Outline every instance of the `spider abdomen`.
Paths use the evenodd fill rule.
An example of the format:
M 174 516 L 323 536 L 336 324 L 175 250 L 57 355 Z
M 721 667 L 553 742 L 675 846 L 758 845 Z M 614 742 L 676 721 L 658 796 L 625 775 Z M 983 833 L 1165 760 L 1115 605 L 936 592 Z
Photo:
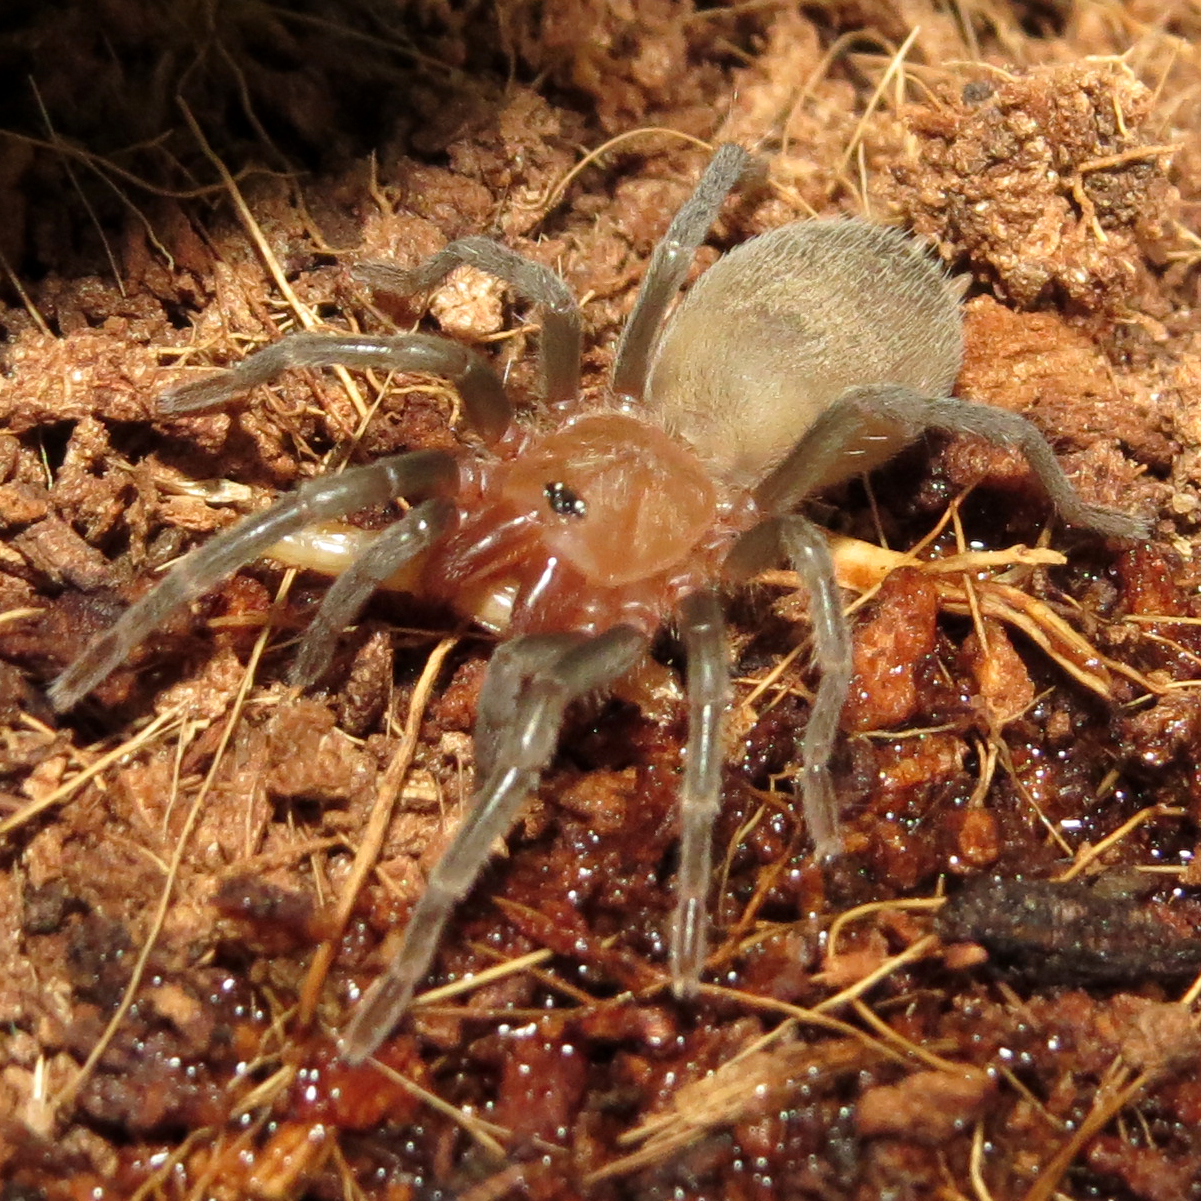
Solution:
M 701 276 L 678 307 L 662 337 L 649 377 L 648 405 L 668 431 L 686 440 L 722 479 L 753 485 L 778 463 L 828 406 L 848 389 L 885 383 L 905 386 L 931 398 L 949 395 L 961 363 L 962 341 L 959 298 L 943 270 L 917 241 L 898 230 L 854 220 L 815 220 L 788 224 L 734 248 Z M 839 460 L 821 484 L 872 468 L 896 452 L 904 438 L 883 428 L 867 432 L 862 453 Z

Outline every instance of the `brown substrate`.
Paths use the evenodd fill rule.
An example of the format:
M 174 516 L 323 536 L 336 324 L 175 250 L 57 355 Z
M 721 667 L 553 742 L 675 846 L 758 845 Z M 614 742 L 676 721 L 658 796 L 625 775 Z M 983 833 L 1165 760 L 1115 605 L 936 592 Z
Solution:
M 1201 1197 L 1201 1054 L 1190 982 L 1198 970 L 1197 824 L 1201 814 L 1201 367 L 1195 210 L 1201 198 L 1201 25 L 1188 7 L 1166 24 L 1159 4 L 826 3 L 703 8 L 680 2 L 389 6 L 369 2 L 264 8 L 113 0 L 17 12 L 0 29 L 7 78 L 34 76 L 46 112 L 10 82 L 0 146 L 3 360 L 0 399 L 0 917 L 0 1198 L 620 1198 L 1185 1201 Z M 494 354 L 522 404 L 536 393 L 526 312 L 477 275 L 438 291 L 427 315 L 355 285 L 346 268 L 362 257 L 412 264 L 453 237 L 484 232 L 559 270 L 586 303 L 585 386 L 599 387 L 650 250 L 707 159 L 696 139 L 756 146 L 767 169 L 725 212 L 696 269 L 749 235 L 810 213 L 863 213 L 917 229 L 966 280 L 967 355 L 958 393 L 1028 414 L 1047 433 L 1084 495 L 1150 518 L 1149 545 L 1107 545 L 1056 524 L 1019 458 L 972 443 L 930 439 L 872 478 L 812 506 L 841 535 L 838 564 L 849 595 L 874 590 L 855 615 L 857 675 L 836 763 L 848 854 L 824 869 L 808 853 L 789 770 L 813 681 L 793 651 L 807 636 L 804 599 L 784 572 L 730 601 L 735 690 L 713 896 L 717 934 L 702 996 L 677 1004 L 664 985 L 684 711 L 670 696 L 651 715 L 624 699 L 574 712 L 540 795 L 455 919 L 422 1003 L 368 1067 L 338 1065 L 333 1042 L 358 992 L 376 977 L 471 788 L 474 705 L 491 640 L 401 596 L 382 596 L 340 644 L 326 690 L 281 704 L 294 641 L 326 584 L 259 561 L 172 620 L 67 718 L 50 713 L 44 685 L 175 557 L 335 458 L 453 445 L 456 397 L 437 382 L 297 372 L 219 415 L 157 418 L 160 391 L 307 323 L 380 330 L 420 320 Z M 395 815 L 345 924 L 338 916 L 373 811 L 395 799 Z M 584 151 L 622 137 L 577 172 Z

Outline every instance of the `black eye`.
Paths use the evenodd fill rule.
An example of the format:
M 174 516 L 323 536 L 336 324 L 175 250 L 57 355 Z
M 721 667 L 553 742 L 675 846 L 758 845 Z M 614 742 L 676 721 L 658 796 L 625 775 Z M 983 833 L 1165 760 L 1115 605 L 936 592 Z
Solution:
M 585 517 L 587 509 L 585 502 L 570 488 L 564 483 L 555 481 L 546 484 L 544 492 L 552 511 L 561 516 L 580 518 Z

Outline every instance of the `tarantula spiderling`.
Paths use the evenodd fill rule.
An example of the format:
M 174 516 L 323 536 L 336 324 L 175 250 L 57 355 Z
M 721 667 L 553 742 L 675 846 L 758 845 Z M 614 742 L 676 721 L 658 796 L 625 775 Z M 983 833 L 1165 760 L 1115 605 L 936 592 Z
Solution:
M 343 1056 L 361 1062 L 385 1039 L 427 971 L 453 906 L 474 884 L 497 837 L 506 833 L 554 753 L 565 710 L 574 699 L 607 687 L 636 664 L 663 623 L 676 621 L 685 647 L 689 731 L 684 760 L 678 892 L 670 929 L 670 967 L 677 996 L 694 991 L 705 957 L 712 828 L 721 798 L 722 721 L 729 693 L 720 592 L 785 558 L 808 587 L 818 685 L 799 749 L 801 805 L 818 856 L 839 850 L 838 808 L 828 766 L 851 677 L 851 646 L 825 537 L 796 507 L 813 491 L 873 468 L 928 428 L 974 435 L 1020 450 L 1067 521 L 1127 539 L 1146 533 L 1141 520 L 1081 500 L 1040 432 L 1021 416 L 949 396 L 962 357 L 958 292 L 917 243 L 901 232 L 851 219 L 791 223 L 740 245 L 707 270 L 668 317 L 693 256 L 750 159 L 740 147 L 721 146 L 654 252 L 616 353 L 610 388 L 595 404 L 579 400 L 580 314 L 560 276 L 483 237 L 460 238 L 411 273 L 376 264 L 358 272 L 373 285 L 399 293 L 426 290 L 463 262 L 495 275 L 542 312 L 541 354 L 547 428 L 518 424 L 499 378 L 476 352 L 439 337 L 297 334 L 257 352 L 235 367 L 168 392 L 160 407 L 175 414 L 222 403 L 290 367 L 329 364 L 437 373 L 453 381 L 483 447 L 401 454 L 306 483 L 192 553 L 80 656 L 50 688 L 57 708 L 73 706 L 175 608 L 215 585 L 223 575 L 313 525 L 398 496 L 416 503 L 332 583 L 290 676 L 296 685 L 314 682 L 328 662 L 331 643 L 379 583 L 403 570 L 412 590 L 446 601 L 508 637 L 494 653 L 480 694 L 476 733 L 479 790 L 451 846 L 433 870 L 394 961 L 371 987 L 344 1035 Z

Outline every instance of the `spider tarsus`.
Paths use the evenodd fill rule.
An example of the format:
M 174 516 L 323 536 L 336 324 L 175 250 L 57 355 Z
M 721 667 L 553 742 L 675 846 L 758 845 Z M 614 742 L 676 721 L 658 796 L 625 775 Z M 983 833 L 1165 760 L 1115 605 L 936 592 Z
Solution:
M 1079 515 L 1079 520 L 1074 523 L 1101 535 L 1127 541 L 1146 541 L 1151 535 L 1151 523 L 1147 520 L 1106 506 L 1084 505 Z
M 116 668 L 126 651 L 119 626 L 113 626 L 99 637 L 51 683 L 47 690 L 47 696 L 52 707 L 56 712 L 63 713 L 75 706 L 81 699 Z
M 222 370 L 212 373 L 204 378 L 179 385 L 167 390 L 159 398 L 157 407 L 160 414 L 172 416 L 194 412 L 218 406 L 237 393 L 237 389 L 232 384 L 235 372 L 231 370 Z
M 399 296 L 407 296 L 414 292 L 415 273 L 385 262 L 375 261 L 367 261 L 355 265 L 350 270 L 351 278 L 373 289 Z
M 671 986 L 672 995 L 677 1001 L 684 1002 L 691 1001 L 699 994 L 700 988 L 699 973 L 686 975 L 673 975 Z
M 840 855 L 843 849 L 838 803 L 828 765 L 806 762 L 800 769 L 802 808 L 814 849 L 814 857 L 819 861 L 825 861 Z
M 677 1000 L 689 1000 L 697 995 L 706 952 L 706 918 L 702 898 L 682 896 L 677 903 L 672 919 L 670 960 L 671 990 Z
M 350 1066 L 359 1066 L 376 1051 L 400 1015 L 406 1011 L 412 999 L 416 982 L 406 976 L 400 977 L 389 973 L 377 979 L 367 991 L 357 1011 L 337 1044 L 339 1058 Z

